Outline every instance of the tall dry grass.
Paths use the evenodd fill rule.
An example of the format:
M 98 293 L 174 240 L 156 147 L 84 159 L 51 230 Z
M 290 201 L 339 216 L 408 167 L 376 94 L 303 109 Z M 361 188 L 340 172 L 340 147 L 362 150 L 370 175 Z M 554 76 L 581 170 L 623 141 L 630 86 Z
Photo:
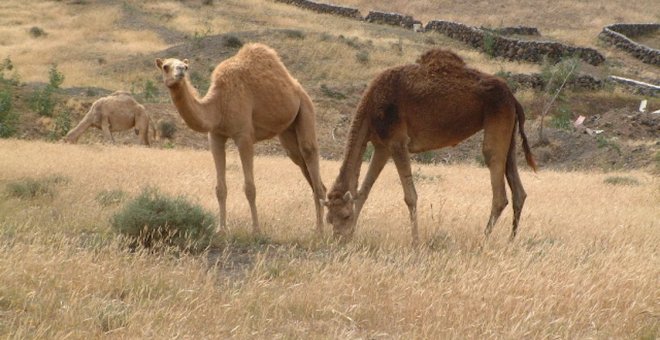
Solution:
M 209 152 L 95 145 L 69 145 L 11 140 L 0 140 L 0 335 L 9 338 L 89 338 L 105 336 L 120 338 L 412 338 L 656 338 L 660 331 L 659 252 L 660 191 L 657 178 L 643 172 L 614 173 L 541 171 L 536 175 L 525 169 L 520 173 L 529 197 L 523 213 L 520 237 L 507 243 L 512 214 L 508 208 L 491 238 L 484 242 L 482 234 L 491 201 L 487 170 L 476 166 L 413 166 L 418 190 L 422 247 L 412 250 L 406 209 L 394 167 L 390 164 L 376 184 L 362 215 L 356 239 L 345 247 L 315 237 L 311 191 L 294 165 L 284 158 L 262 157 L 255 160 L 257 202 L 266 237 L 249 237 L 250 216 L 242 190 L 242 177 L 237 154 L 229 152 L 228 168 L 230 243 L 218 242 L 218 248 L 200 255 L 133 253 L 111 232 L 108 218 L 120 205 L 101 205 L 97 200 L 98 193 L 117 189 L 133 195 L 149 184 L 169 194 L 182 194 L 216 212 L 213 189 L 215 173 Z M 54 195 L 25 199 L 14 198 L 5 191 L 7 185 L 28 178 L 54 177 L 69 179 L 53 185 Z M 322 177 L 329 186 L 340 164 L 323 160 Z M 634 178 L 640 185 L 614 185 L 604 182 L 613 175 Z

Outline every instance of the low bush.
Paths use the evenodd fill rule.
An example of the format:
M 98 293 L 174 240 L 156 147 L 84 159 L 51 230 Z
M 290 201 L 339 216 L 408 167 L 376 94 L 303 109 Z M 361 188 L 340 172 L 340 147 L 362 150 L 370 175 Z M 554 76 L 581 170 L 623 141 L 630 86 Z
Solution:
M 162 194 L 155 188 L 146 188 L 134 199 L 126 203 L 120 211 L 111 217 L 111 225 L 114 230 L 133 239 L 135 243 L 146 248 L 151 248 L 165 246 L 177 247 L 182 250 L 191 251 L 198 251 L 206 248 L 210 243 L 215 227 L 215 219 L 214 215 L 204 210 L 201 206 L 189 203 L 183 196 L 171 197 Z

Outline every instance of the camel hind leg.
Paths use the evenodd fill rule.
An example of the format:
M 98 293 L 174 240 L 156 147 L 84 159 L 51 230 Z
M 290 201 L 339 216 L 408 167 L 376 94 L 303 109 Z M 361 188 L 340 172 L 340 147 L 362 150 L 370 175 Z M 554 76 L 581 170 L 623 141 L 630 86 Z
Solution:
M 513 207 L 514 214 L 512 230 L 510 238 L 512 240 L 515 238 L 519 224 L 521 212 L 527 195 L 520 179 L 517 167 L 516 158 L 516 149 L 515 126 L 512 136 L 506 163 L 506 178 L 512 193 Z
M 494 226 L 508 202 L 505 186 L 505 174 L 506 166 L 515 118 L 515 112 L 504 108 L 501 108 L 496 111 L 487 112 L 484 124 L 484 129 L 483 152 L 485 162 L 489 169 L 492 189 L 492 203 L 490 216 L 484 232 L 487 237 L 491 233 Z
M 323 224 L 323 206 L 320 202 L 325 198 L 326 190 L 320 175 L 319 150 L 317 140 L 315 126 L 315 113 L 313 104 L 307 93 L 301 92 L 301 102 L 298 114 L 293 124 L 299 152 L 304 162 L 304 165 L 309 176 L 309 181 L 313 191 L 317 222 L 317 230 L 322 234 Z
M 314 191 L 314 187 L 312 179 L 302 154 L 299 148 L 298 140 L 294 129 L 289 129 L 279 135 L 280 142 L 290 158 L 300 169 L 309 185 L 312 189 L 314 198 L 316 215 L 316 226 L 318 234 L 322 234 L 323 230 L 323 210 L 321 203 L 317 198 L 318 195 Z

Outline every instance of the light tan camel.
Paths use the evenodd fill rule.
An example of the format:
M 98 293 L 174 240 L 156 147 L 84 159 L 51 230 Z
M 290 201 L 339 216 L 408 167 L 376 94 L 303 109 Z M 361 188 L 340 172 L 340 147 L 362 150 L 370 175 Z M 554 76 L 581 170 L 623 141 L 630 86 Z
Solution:
M 76 143 L 79 138 L 89 127 L 93 127 L 101 129 L 106 139 L 115 142 L 111 132 L 128 130 L 134 128 L 142 144 L 149 145 L 149 132 L 150 120 L 145 108 L 134 99 L 129 92 L 121 91 L 117 91 L 107 96 L 99 99 L 94 102 L 87 113 L 75 128 L 74 128 L 65 136 L 64 141 L 71 143 Z
M 318 148 L 315 129 L 315 113 L 312 101 L 299 83 L 290 75 L 274 50 L 262 44 L 247 44 L 234 56 L 220 63 L 212 73 L 210 88 L 204 97 L 200 98 L 187 77 L 188 60 L 156 59 L 156 66 L 162 70 L 164 82 L 179 113 L 188 126 L 195 131 L 208 133 L 211 151 L 214 158 L 217 174 L 216 194 L 219 203 L 221 228 L 226 228 L 226 204 L 227 190 L 225 178 L 226 157 L 225 152 L 226 141 L 231 138 L 237 146 L 242 164 L 244 176 L 244 191 L 250 206 L 254 233 L 260 231 L 255 200 L 256 194 L 253 171 L 254 143 L 277 136 L 288 155 L 300 169 L 313 191 L 316 213 L 316 229 L 322 234 L 323 222 L 323 208 L 321 201 L 325 196 L 325 188 L 320 177 Z
M 517 170 L 515 151 L 515 130 L 517 121 L 527 162 L 532 168 L 537 169 L 523 129 L 525 117 L 522 106 L 517 101 L 503 80 L 466 67 L 462 59 L 450 51 L 435 49 L 425 53 L 413 64 L 390 68 L 379 74 L 366 89 L 352 121 L 340 171 L 325 203 L 328 209 L 327 220 L 333 225 L 335 236 L 346 239 L 351 237 L 361 210 L 376 179 L 391 156 L 395 164 L 404 190 L 404 200 L 409 209 L 413 244 L 419 243 L 416 206 L 417 198 L 412 176 L 409 154 L 455 145 L 482 129 L 484 130 L 483 155 L 490 172 L 493 197 L 491 214 L 484 233 L 489 234 L 507 203 L 504 179 L 505 175 L 512 191 L 514 216 L 511 238 L 516 235 L 521 212 L 526 196 Z M 358 192 L 357 189 L 361 160 L 368 141 L 374 145 L 374 152 L 366 175 Z

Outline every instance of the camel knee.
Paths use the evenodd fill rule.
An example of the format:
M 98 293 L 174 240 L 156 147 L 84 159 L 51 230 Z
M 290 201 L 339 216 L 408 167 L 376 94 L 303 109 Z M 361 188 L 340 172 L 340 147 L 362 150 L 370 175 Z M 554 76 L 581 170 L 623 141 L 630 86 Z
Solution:
M 317 159 L 318 157 L 318 148 L 315 143 L 309 142 L 301 142 L 299 146 L 301 154 L 304 159 Z
M 254 184 L 255 183 L 247 182 L 246 182 L 244 186 L 244 190 L 246 197 L 249 200 L 247 201 L 253 202 L 256 198 L 256 188 Z
M 224 183 L 220 184 L 220 183 L 215 187 L 217 199 L 224 202 L 226 200 L 227 196 L 227 188 L 225 184 Z
M 412 191 L 414 192 L 408 192 L 404 194 L 404 201 L 409 208 L 412 209 L 416 207 L 417 201 L 417 196 L 416 192 Z

